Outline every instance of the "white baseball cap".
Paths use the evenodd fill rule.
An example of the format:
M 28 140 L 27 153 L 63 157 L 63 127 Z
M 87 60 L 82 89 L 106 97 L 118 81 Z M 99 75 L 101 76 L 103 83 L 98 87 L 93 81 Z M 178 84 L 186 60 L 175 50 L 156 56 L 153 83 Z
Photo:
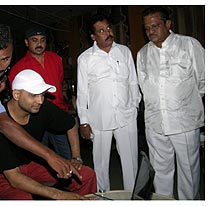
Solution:
M 16 89 L 19 90 L 23 89 L 24 90 L 30 93 L 35 94 L 40 94 L 46 91 L 50 92 L 52 93 L 56 91 L 56 87 L 45 83 L 45 82 L 41 76 L 36 72 L 32 70 L 28 69 L 25 69 L 17 74 L 14 79 L 12 83 L 12 90 Z

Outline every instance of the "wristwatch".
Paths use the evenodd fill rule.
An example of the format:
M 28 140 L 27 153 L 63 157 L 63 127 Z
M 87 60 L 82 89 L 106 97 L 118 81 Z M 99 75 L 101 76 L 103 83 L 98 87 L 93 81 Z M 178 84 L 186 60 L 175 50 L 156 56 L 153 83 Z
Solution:
M 73 157 L 75 158 L 71 158 L 77 160 L 78 161 L 82 164 L 83 164 L 83 160 L 79 157 Z

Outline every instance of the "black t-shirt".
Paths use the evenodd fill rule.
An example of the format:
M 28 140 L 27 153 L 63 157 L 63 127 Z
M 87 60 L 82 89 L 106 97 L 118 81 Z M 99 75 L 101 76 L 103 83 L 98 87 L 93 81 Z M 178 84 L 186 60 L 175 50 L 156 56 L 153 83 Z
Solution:
M 35 138 L 39 141 L 41 141 L 45 130 L 48 130 L 56 133 L 60 133 L 65 134 L 69 129 L 73 128 L 75 124 L 75 120 L 73 116 L 68 114 L 67 112 L 61 109 L 49 101 L 45 100 L 39 112 L 35 114 L 31 114 L 28 124 L 22 126 L 31 136 Z M 0 174 L 5 170 L 12 169 L 21 165 L 26 164 L 33 160 L 36 161 L 37 158 L 32 154 L 23 149 L 20 148 L 10 141 L 0 132 Z M 5 108 L 10 117 L 6 103 Z

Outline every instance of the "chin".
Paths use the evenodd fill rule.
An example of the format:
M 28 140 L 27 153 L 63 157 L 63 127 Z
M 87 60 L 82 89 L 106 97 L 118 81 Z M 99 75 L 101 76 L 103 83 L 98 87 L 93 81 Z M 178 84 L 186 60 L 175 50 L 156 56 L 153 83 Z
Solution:
M 34 114 L 39 112 L 40 108 L 36 109 L 35 108 L 31 110 L 31 113 Z

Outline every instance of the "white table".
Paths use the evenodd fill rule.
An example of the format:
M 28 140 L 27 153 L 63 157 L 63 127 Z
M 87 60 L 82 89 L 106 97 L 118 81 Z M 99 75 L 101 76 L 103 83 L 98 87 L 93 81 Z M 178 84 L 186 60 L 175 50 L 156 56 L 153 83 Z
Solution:
M 108 191 L 105 193 L 104 194 L 100 193 L 93 194 L 87 195 L 86 196 L 93 199 L 98 200 L 103 200 L 97 196 L 103 196 L 105 198 L 112 200 L 131 200 L 132 192 L 133 191 L 123 190 L 114 190 L 112 191 Z M 153 200 L 175 200 L 172 198 L 168 197 L 154 193 L 153 192 L 152 199 Z

